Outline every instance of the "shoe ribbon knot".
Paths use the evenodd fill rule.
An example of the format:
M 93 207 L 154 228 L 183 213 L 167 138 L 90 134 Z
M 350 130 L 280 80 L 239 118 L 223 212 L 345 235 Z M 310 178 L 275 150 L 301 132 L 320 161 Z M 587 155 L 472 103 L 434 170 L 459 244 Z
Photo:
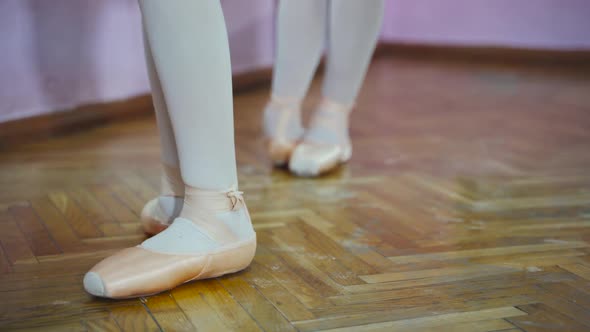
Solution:
M 231 211 L 235 211 L 236 210 L 240 207 L 245 204 L 242 191 L 238 191 L 236 187 L 232 187 L 229 191 L 226 192 L 226 196 L 230 199 L 231 207 Z

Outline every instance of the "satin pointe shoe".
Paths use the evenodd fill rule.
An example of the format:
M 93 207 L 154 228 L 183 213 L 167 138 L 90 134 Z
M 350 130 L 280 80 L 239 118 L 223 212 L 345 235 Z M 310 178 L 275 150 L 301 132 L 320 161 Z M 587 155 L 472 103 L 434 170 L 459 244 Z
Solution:
M 352 147 L 348 131 L 349 123 L 348 119 L 352 107 L 339 104 L 325 99 L 320 104 L 317 110 L 313 116 L 309 128 L 305 134 L 303 141 L 293 151 L 289 164 L 289 168 L 291 172 L 299 176 L 313 177 L 321 175 L 330 171 L 351 159 L 352 151 Z
M 272 96 L 264 111 L 263 126 L 265 135 L 268 141 L 268 150 L 269 156 L 275 166 L 284 166 L 288 164 L 291 155 L 304 132 L 301 123 L 301 102 L 293 98 L 285 98 Z
M 140 221 L 144 232 L 150 235 L 155 235 L 166 229 L 179 214 L 183 206 L 185 187 L 180 174 L 180 170 L 176 167 L 163 165 L 163 171 L 161 177 L 161 192 L 159 196 L 149 201 L 142 210 L 140 217 Z
M 159 202 L 159 198 L 155 198 L 147 202 L 141 213 L 140 217 L 140 221 L 143 229 L 146 234 L 151 235 L 155 235 L 161 232 L 170 226 L 172 222 L 178 214 L 174 215 L 167 215 L 164 211 Z
M 252 227 L 250 217 L 241 192 L 232 188 L 226 192 L 204 190 L 186 186 L 185 201 L 181 215 L 165 230 L 135 247 L 125 249 L 101 261 L 86 274 L 83 281 L 87 293 L 100 297 L 118 299 L 146 296 L 156 294 L 194 280 L 212 278 L 239 271 L 248 267 L 253 259 L 256 249 L 256 235 Z

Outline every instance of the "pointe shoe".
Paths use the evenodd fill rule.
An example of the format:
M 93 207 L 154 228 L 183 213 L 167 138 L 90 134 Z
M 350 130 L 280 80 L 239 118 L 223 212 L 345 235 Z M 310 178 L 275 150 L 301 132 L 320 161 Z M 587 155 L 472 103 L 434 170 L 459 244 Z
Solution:
M 320 105 L 317 112 L 313 116 L 310 127 L 303 140 L 293 151 L 289 164 L 290 171 L 299 176 L 313 177 L 321 175 L 334 169 L 340 165 L 350 160 L 352 153 L 352 147 L 348 133 L 348 118 L 351 107 L 343 105 L 327 100 L 323 100 Z
M 155 235 L 166 229 L 180 213 L 183 203 L 185 187 L 181 177 L 180 171 L 178 167 L 174 167 L 164 164 L 160 183 L 160 196 L 148 201 L 142 210 L 140 217 L 140 221 L 144 232 L 150 235 Z
M 207 191 L 194 188 L 187 188 L 185 203 L 182 213 L 166 230 L 135 247 L 123 250 L 97 264 L 85 275 L 83 283 L 86 291 L 95 296 L 116 299 L 139 297 L 156 294 L 190 281 L 216 277 L 245 269 L 252 262 L 256 249 L 256 235 L 252 227 L 249 215 L 241 193 L 233 189 L 226 192 Z
M 174 215 L 167 215 L 163 210 L 159 203 L 159 198 L 155 198 L 147 202 L 141 213 L 140 217 L 140 221 L 143 229 L 146 234 L 150 235 L 154 235 L 159 233 L 169 227 L 178 214 Z
M 304 142 L 296 147 L 292 155 L 289 165 L 290 171 L 299 176 L 306 177 L 316 177 L 326 173 L 349 161 L 352 153 L 352 149 L 350 145 L 337 145 L 308 142 Z
M 268 150 L 269 156 L 275 166 L 284 166 L 288 164 L 291 155 L 303 133 L 303 129 L 301 123 L 300 107 L 300 102 L 294 99 L 273 96 L 265 109 L 264 116 L 264 131 L 268 141 Z

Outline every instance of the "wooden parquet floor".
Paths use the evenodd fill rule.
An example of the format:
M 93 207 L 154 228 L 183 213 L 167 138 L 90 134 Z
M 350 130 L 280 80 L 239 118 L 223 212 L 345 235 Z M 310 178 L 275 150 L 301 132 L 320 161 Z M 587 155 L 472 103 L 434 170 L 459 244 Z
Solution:
M 81 277 L 94 263 L 123 247 L 134 246 L 144 239 L 137 220 L 143 204 L 157 193 L 159 168 L 158 141 L 153 117 L 134 119 L 0 151 L 0 330 L 79 331 L 259 331 L 314 331 L 590 331 L 590 76 L 587 68 L 548 67 L 392 58 L 383 56 L 374 62 L 352 120 L 355 152 L 352 162 L 333 174 L 316 180 L 294 178 L 283 170 L 272 170 L 265 153 L 258 120 L 269 91 L 265 88 L 236 95 L 236 124 L 240 179 L 258 235 L 259 247 L 253 264 L 246 271 L 221 278 L 187 284 L 160 295 L 132 300 L 112 301 L 93 298 L 83 291 Z M 318 100 L 319 82 L 315 83 L 309 105 Z

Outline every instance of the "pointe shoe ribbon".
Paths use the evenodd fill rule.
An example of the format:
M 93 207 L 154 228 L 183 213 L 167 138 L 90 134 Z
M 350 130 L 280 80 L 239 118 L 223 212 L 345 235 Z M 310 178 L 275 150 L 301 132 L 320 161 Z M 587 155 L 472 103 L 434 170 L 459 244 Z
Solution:
M 239 210 L 245 203 L 242 191 L 237 191 L 237 185 L 233 185 L 227 190 L 223 191 L 205 190 L 194 188 L 189 188 L 185 189 L 185 210 L 190 214 L 198 214 L 204 211 L 212 211 L 223 212 Z
M 230 190 L 226 192 L 227 197 L 230 199 L 232 205 L 231 207 L 231 211 L 235 211 L 239 209 L 239 207 L 240 207 L 245 204 L 245 202 L 243 196 L 244 193 L 242 191 L 238 191 L 236 185 L 234 185 Z

